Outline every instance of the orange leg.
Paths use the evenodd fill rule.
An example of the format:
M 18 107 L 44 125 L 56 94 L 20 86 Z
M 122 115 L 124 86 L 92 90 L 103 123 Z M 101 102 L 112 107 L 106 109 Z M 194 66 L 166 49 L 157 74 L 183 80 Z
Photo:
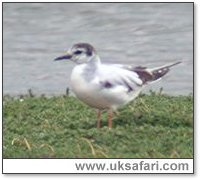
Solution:
M 101 122 L 102 120 L 101 115 L 101 111 L 99 109 L 97 112 L 97 128 L 101 128 L 101 126 L 102 122 Z
M 108 127 L 111 128 L 112 128 L 112 119 L 113 113 L 111 109 L 108 111 Z

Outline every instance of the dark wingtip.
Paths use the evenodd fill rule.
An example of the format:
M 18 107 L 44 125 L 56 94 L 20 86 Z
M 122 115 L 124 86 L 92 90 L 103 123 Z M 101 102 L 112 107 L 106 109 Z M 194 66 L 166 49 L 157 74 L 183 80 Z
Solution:
M 183 62 L 179 61 L 178 62 L 155 69 L 151 71 L 150 71 L 145 67 L 138 66 L 138 67 L 133 68 L 133 71 L 137 73 L 140 79 L 142 80 L 143 84 L 147 83 L 148 82 L 154 81 L 159 79 L 169 72 L 169 71 L 171 67 L 179 64 Z
M 152 72 L 153 76 L 152 80 L 156 80 L 162 77 L 169 72 L 170 69 L 167 67 L 163 68 L 160 69 L 156 70 L 155 70 Z
M 179 61 L 178 62 L 171 64 L 161 68 L 157 69 L 156 68 L 153 72 L 152 70 L 153 78 L 152 80 L 156 80 L 160 78 L 169 72 L 170 68 L 183 62 Z
M 148 69 L 146 67 L 138 66 L 134 68 L 133 67 L 133 71 L 138 74 L 139 78 L 142 80 L 143 84 L 144 84 L 149 81 L 151 81 L 153 79 L 153 75 L 145 69 Z

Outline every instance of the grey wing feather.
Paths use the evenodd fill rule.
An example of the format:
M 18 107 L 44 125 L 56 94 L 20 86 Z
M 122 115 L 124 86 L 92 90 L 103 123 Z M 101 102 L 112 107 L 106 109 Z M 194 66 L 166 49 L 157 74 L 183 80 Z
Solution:
M 146 84 L 147 82 L 151 82 L 159 79 L 169 72 L 169 71 L 171 67 L 181 63 L 182 62 L 177 62 L 175 63 L 171 63 L 173 64 L 166 65 L 159 67 L 153 68 L 151 69 L 146 67 L 138 66 L 137 67 L 125 65 L 121 65 L 121 68 L 123 68 L 137 73 L 140 79 L 142 80 L 143 84 Z
M 121 65 L 114 66 L 116 65 L 111 64 L 113 65 L 108 65 L 104 66 L 99 75 L 100 79 L 100 83 L 102 87 L 107 88 L 114 88 L 114 87 L 123 85 L 127 90 L 127 92 L 130 92 L 134 90 L 138 87 L 142 86 L 143 82 L 142 81 L 139 77 L 137 73 L 124 68 L 123 69 Z M 109 71 L 108 69 L 109 67 Z
M 101 74 L 101 78 L 102 76 L 100 83 L 102 87 L 107 88 L 112 88 L 117 86 L 118 85 L 122 85 L 127 88 L 127 92 L 130 92 L 137 89 L 137 88 L 142 86 L 150 82 L 152 82 L 159 79 L 165 75 L 167 73 L 168 73 L 171 67 L 180 63 L 182 62 L 178 62 L 171 64 L 155 68 L 152 68 L 152 69 L 140 66 L 134 67 L 135 66 L 116 64 L 112 64 L 112 67 L 113 71 L 110 71 L 111 70 L 110 68 L 108 72 L 110 72 L 109 74 L 105 73 Z M 109 68 L 109 66 L 105 66 L 108 68 Z M 115 66 L 116 68 L 116 69 L 114 68 Z

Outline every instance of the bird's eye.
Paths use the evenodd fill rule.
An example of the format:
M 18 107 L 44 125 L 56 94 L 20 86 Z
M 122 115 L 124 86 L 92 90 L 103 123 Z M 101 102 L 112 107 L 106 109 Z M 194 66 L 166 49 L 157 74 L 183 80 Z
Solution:
M 82 53 L 82 51 L 78 50 L 73 53 L 77 55 Z

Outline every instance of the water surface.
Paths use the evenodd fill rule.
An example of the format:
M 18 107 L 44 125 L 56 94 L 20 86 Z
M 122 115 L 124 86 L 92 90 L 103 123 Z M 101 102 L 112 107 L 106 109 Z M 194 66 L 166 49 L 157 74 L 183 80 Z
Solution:
M 3 90 L 4 94 L 8 94 L 15 95 L 27 93 L 27 89 L 32 89 L 34 93 L 38 94 L 57 95 L 65 93 L 66 87 L 70 86 L 69 80 L 70 74 L 74 64 L 70 62 L 53 62 L 54 58 L 61 55 L 70 47 L 75 43 L 82 42 L 87 42 L 92 44 L 97 50 L 103 62 L 139 65 L 152 67 L 179 60 L 184 62 L 175 68 L 161 81 L 149 87 L 147 91 L 150 89 L 157 90 L 163 86 L 165 93 L 176 95 L 185 95 L 192 93 L 193 85 L 193 3 L 3 3 Z

